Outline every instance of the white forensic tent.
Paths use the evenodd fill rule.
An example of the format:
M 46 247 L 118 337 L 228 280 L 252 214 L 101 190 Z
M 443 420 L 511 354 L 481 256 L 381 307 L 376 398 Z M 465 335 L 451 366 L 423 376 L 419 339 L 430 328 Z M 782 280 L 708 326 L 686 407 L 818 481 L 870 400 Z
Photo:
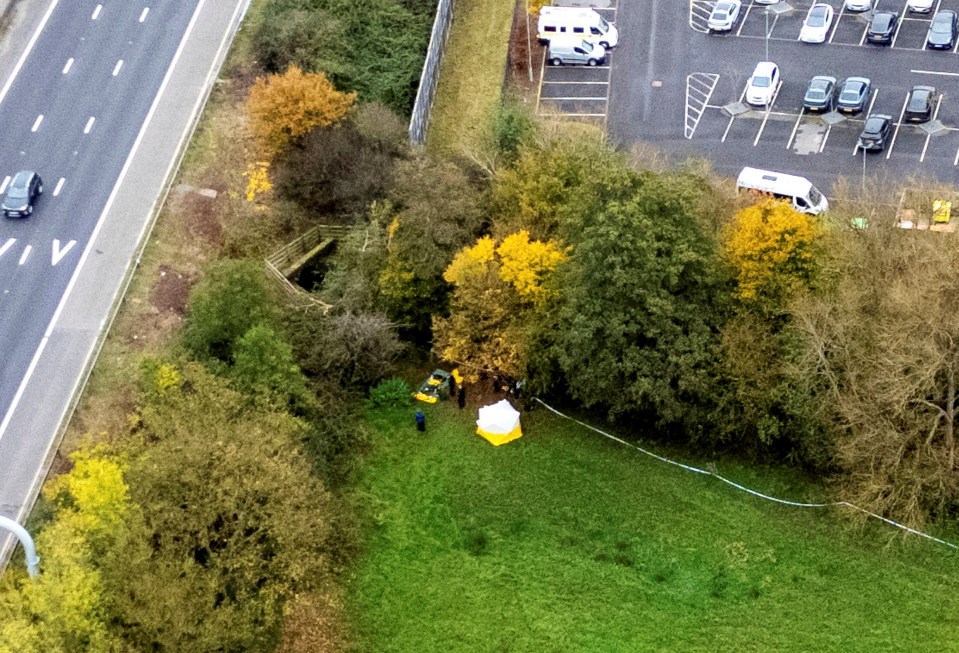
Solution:
M 497 403 L 480 408 L 477 423 L 477 434 L 484 438 L 496 447 L 521 437 L 520 414 L 505 398 Z

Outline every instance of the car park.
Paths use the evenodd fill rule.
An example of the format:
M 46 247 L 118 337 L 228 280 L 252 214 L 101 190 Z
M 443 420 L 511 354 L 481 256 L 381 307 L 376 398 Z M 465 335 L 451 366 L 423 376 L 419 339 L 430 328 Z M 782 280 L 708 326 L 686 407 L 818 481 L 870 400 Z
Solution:
M 25 217 L 32 215 L 36 201 L 43 192 L 42 181 L 40 177 L 36 172 L 25 170 L 17 173 L 9 184 L 4 199 L 0 204 L 0 208 L 6 218 Z
M 931 22 L 927 33 L 926 46 L 931 49 L 951 49 L 955 46 L 957 27 L 957 16 L 955 12 L 947 10 L 936 12 Z
M 845 11 L 862 12 L 870 10 L 872 7 L 872 0 L 845 0 L 844 7 Z
M 891 116 L 883 114 L 870 114 L 866 120 L 863 128 L 858 139 L 858 147 L 866 151 L 882 151 L 891 131 L 893 120 Z
M 713 8 L 708 19 L 707 28 L 714 32 L 730 31 L 736 23 L 739 17 L 741 9 L 741 0 L 719 0 Z
M 856 114 L 863 111 L 871 93 L 872 87 L 870 78 L 861 77 L 849 77 L 844 81 L 839 93 L 837 104 L 837 110 L 843 113 Z
M 903 116 L 904 121 L 919 123 L 930 121 L 933 111 L 933 107 L 937 93 L 937 89 L 930 86 L 918 85 L 913 87 L 908 96 Z
M 747 103 L 754 106 L 766 107 L 771 103 L 780 82 L 780 75 L 778 66 L 772 62 L 765 61 L 757 64 L 747 86 L 745 97 Z
M 810 81 L 804 96 L 803 107 L 807 110 L 814 112 L 827 112 L 833 110 L 835 103 L 835 93 L 837 81 L 835 77 L 827 76 L 815 76 Z
M 873 44 L 891 44 L 897 29 L 899 22 L 899 15 L 893 12 L 877 11 L 873 15 L 866 33 L 866 41 Z
M 550 39 L 548 50 L 548 59 L 551 65 L 556 66 L 568 64 L 577 64 L 594 66 L 604 63 L 606 59 L 606 50 L 601 45 L 592 43 L 582 38 L 565 36 L 561 37 L 557 36 Z
M 907 4 L 907 8 L 910 12 L 919 13 L 930 13 L 935 5 L 937 0 L 908 0 Z
M 800 33 L 799 40 L 806 43 L 821 43 L 825 42 L 827 36 L 833 20 L 834 10 L 830 5 L 822 3 L 818 3 L 812 5 L 805 19 Z

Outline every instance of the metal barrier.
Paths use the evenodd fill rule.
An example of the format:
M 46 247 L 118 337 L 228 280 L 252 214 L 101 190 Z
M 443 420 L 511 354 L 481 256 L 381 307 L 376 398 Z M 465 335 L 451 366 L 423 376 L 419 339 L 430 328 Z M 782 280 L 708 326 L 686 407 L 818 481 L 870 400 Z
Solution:
M 443 53 L 453 15 L 453 0 L 439 0 L 430 39 L 411 118 L 408 131 L 410 144 L 421 145 L 425 143 L 430 114 L 438 81 Z

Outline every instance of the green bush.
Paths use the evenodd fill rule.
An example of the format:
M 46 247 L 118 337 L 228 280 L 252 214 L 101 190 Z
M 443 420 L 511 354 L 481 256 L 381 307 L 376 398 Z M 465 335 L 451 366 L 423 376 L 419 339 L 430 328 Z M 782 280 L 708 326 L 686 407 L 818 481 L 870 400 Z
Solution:
M 384 407 L 402 407 L 411 405 L 413 391 L 407 382 L 400 378 L 394 377 L 382 382 L 370 390 L 370 394 L 367 404 L 368 408 L 374 409 Z

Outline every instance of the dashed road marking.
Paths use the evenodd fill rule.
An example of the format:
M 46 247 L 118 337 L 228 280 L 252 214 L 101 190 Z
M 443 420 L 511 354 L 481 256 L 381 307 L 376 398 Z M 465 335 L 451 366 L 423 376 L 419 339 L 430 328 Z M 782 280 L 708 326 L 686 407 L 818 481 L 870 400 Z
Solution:
M 684 134 L 686 139 L 691 139 L 707 106 L 713 92 L 721 75 L 712 73 L 692 73 L 686 77 L 686 101 Z
M 74 58 L 70 57 L 67 61 L 63 69 L 62 74 L 67 74 L 71 68 L 74 62 Z
M 89 134 L 92 129 L 93 126 L 95 121 L 95 117 L 91 116 L 88 120 L 83 131 L 84 134 Z
M 118 75 L 123 65 L 123 60 L 121 59 L 122 60 L 118 60 L 113 70 L 112 75 L 114 77 Z
M 23 266 L 26 262 L 32 250 L 32 245 L 27 245 L 24 250 L 19 260 L 19 265 Z
M 39 128 L 43 120 L 43 116 L 41 113 L 36 119 L 31 129 L 31 132 L 36 132 Z
M 142 11 L 140 16 L 138 22 L 143 23 L 145 20 L 149 11 L 149 7 L 144 7 L 143 11 Z
M 56 186 L 53 192 L 53 196 L 58 196 L 61 191 L 63 186 L 65 182 L 65 178 L 61 177 L 56 185 Z
M 102 5 L 98 4 L 94 10 L 92 15 L 91 20 L 97 20 L 97 19 L 100 14 L 102 10 Z

